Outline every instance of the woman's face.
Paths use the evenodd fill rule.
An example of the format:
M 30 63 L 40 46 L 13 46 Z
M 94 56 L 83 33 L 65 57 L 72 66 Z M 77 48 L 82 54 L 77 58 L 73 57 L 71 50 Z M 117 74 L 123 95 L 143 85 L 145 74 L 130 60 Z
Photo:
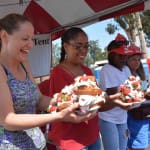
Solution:
M 127 64 L 131 70 L 132 72 L 133 70 L 133 72 L 137 70 L 140 65 L 141 56 L 139 55 L 132 55 L 134 56 L 130 56 L 127 61 Z
M 33 25 L 29 22 L 25 22 L 20 24 L 20 28 L 18 30 L 14 30 L 12 34 L 5 34 L 7 35 L 6 38 L 4 46 L 5 44 L 6 46 L 5 50 L 7 51 L 8 55 L 12 56 L 13 58 L 19 60 L 17 61 L 21 61 L 21 62 L 26 60 L 30 49 L 32 49 L 34 44 L 33 45 L 34 30 Z
M 89 45 L 87 36 L 85 34 L 81 33 L 79 33 L 77 37 L 73 40 L 70 40 L 69 43 L 65 43 L 64 46 L 66 51 L 67 57 L 66 59 L 70 61 L 69 62 L 73 63 L 74 64 L 79 64 L 83 63 L 88 52 Z

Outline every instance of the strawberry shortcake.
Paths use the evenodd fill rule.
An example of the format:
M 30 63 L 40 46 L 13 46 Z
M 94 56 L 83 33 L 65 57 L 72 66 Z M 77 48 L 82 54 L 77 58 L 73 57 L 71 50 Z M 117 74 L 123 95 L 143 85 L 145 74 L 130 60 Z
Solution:
M 73 84 L 66 86 L 62 89 L 60 93 L 55 93 L 52 100 L 55 101 L 55 110 L 53 109 L 55 112 L 60 111 L 65 108 L 74 103 L 74 102 L 78 102 L 80 106 L 80 107 L 76 112 L 79 114 L 84 114 L 90 111 L 98 110 L 105 101 L 105 94 L 97 85 L 96 81 L 95 76 L 91 76 L 83 75 L 84 76 L 80 76 L 76 77 Z M 48 109 L 49 111 L 47 112 L 50 112 L 50 109 Z M 51 108 L 50 106 L 49 108 Z
M 130 76 L 125 82 L 124 84 L 120 85 L 119 90 L 120 93 L 121 91 L 121 97 L 123 101 L 128 103 L 135 102 L 143 102 L 145 100 L 144 97 L 144 92 L 142 90 L 141 85 L 141 81 L 139 77 L 137 76 L 138 77 L 132 76 Z

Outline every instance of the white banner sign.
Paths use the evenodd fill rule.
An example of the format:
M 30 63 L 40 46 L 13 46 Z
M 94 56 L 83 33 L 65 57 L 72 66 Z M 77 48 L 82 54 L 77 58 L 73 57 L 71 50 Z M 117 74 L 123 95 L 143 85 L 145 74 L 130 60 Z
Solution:
M 48 75 L 50 71 L 51 61 L 51 48 L 50 35 L 48 34 L 41 34 L 39 35 L 35 35 L 34 43 L 35 45 L 33 49 L 31 50 L 30 50 L 28 58 L 29 60 L 32 71 L 34 77 L 39 77 L 43 76 Z

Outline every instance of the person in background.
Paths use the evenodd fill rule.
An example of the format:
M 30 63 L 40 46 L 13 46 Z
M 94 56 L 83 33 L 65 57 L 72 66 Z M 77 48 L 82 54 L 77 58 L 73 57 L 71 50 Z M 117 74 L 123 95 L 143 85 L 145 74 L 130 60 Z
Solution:
M 118 34 L 115 39 L 109 43 L 107 48 L 108 54 L 108 64 L 104 65 L 101 71 L 100 76 L 100 86 L 104 92 L 105 90 L 108 95 L 114 94 L 118 92 L 118 87 L 125 82 L 125 81 L 131 74 L 130 70 L 129 69 L 126 65 L 126 56 L 128 52 L 128 47 L 127 49 L 128 42 L 124 36 L 120 34 Z M 102 139 L 104 150 L 126 150 L 127 144 L 127 134 L 126 136 L 127 128 L 127 111 L 119 107 L 115 107 L 110 110 L 103 112 L 99 112 L 99 123 Z
M 0 150 L 42 150 L 46 149 L 45 144 L 46 144 L 44 135 L 43 134 L 38 126 L 40 126 L 52 122 L 64 121 L 68 121 L 76 123 L 84 121 L 86 119 L 88 119 L 90 114 L 83 116 L 77 116 L 74 112 L 75 109 L 78 108 L 78 104 L 74 104 L 60 112 L 53 114 L 35 114 L 37 110 L 42 111 L 46 110 L 50 103 L 50 97 L 47 97 L 41 94 L 33 78 L 29 64 L 27 58 L 29 51 L 33 48 L 34 28 L 30 20 L 23 16 L 18 14 L 9 14 L 0 20 L 0 98 Z
M 129 132 L 128 146 L 129 150 L 143 150 L 147 148 L 150 142 L 150 119 L 146 116 L 150 114 L 150 107 L 148 104 L 146 107 L 146 104 L 143 108 L 143 106 L 129 110 L 128 113 L 128 122 L 127 120 Z M 141 52 L 140 48 L 134 45 L 132 45 L 128 47 L 129 51 L 129 55 L 130 54 L 127 59 L 127 64 L 129 67 L 133 76 L 137 76 L 140 77 L 143 86 L 143 90 L 146 90 L 147 86 L 146 82 L 147 83 L 145 75 L 144 69 L 141 62 L 141 56 L 145 53 Z M 145 111 L 148 113 L 147 115 L 145 112 Z
M 88 38 L 86 34 L 82 29 L 74 27 L 72 27 L 64 32 L 61 39 L 61 54 L 60 63 L 56 66 L 55 66 L 51 72 L 50 77 L 50 95 L 51 97 L 56 93 L 60 92 L 62 88 L 66 87 L 65 86 L 73 83 L 75 77 L 80 76 L 84 74 L 89 75 L 93 75 L 92 71 L 86 66 L 84 64 L 84 60 L 88 52 L 89 45 Z M 101 148 L 100 140 L 99 136 L 98 115 L 96 115 L 90 120 L 77 124 L 68 123 L 62 122 L 56 123 L 52 123 L 50 129 L 48 138 L 53 141 L 56 145 L 58 149 L 65 150 L 100 150 Z M 121 105 L 121 101 L 117 101 L 115 100 L 119 98 L 119 95 L 115 94 L 117 95 L 112 95 L 109 97 L 107 97 L 106 104 L 107 105 L 107 101 L 112 101 L 112 103 L 108 105 L 112 106 L 113 101 L 116 105 L 122 106 L 126 108 L 126 105 L 122 104 Z

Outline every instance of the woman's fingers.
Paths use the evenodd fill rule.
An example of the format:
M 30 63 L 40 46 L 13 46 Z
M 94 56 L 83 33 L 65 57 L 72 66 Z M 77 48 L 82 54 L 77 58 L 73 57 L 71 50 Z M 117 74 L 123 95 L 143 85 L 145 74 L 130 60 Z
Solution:
M 115 99 L 114 101 L 116 105 L 122 108 L 127 110 L 130 109 L 133 104 L 131 103 L 126 103 L 119 99 Z
M 120 99 L 121 97 L 121 93 L 115 93 L 117 94 L 110 95 L 108 96 L 110 100 Z
M 78 103 L 74 103 L 74 104 L 68 107 L 60 112 L 61 113 L 63 117 L 62 120 L 66 122 L 68 122 L 79 123 L 84 121 L 89 120 L 96 116 L 96 113 L 92 112 L 89 112 L 83 115 L 78 115 L 75 111 L 78 107 L 79 109 L 79 104 Z

